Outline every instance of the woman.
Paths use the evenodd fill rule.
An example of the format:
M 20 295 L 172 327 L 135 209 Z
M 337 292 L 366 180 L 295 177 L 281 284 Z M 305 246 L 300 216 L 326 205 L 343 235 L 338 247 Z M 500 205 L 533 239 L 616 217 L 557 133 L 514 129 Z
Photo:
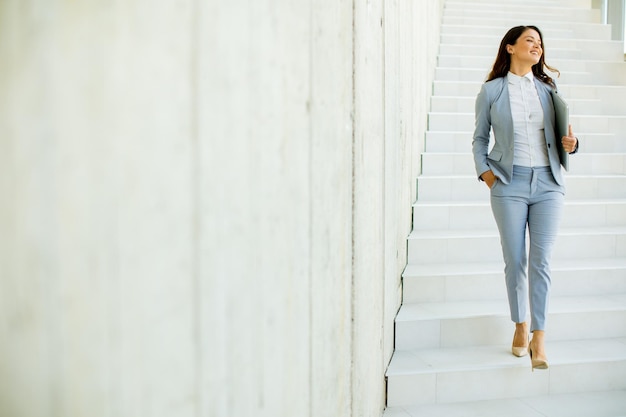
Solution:
M 476 100 L 475 129 L 473 140 L 473 151 L 477 175 L 490 189 L 492 210 L 499 230 L 505 266 L 505 275 L 511 318 L 516 323 L 511 352 L 518 357 L 530 353 L 532 369 L 548 369 L 548 364 L 544 344 L 546 314 L 549 300 L 550 280 L 549 264 L 562 210 L 565 190 L 556 140 L 560 140 L 565 151 L 575 153 L 579 146 L 570 124 L 568 136 L 555 138 L 555 115 L 550 91 L 556 88 L 554 81 L 544 72 L 544 67 L 554 72 L 559 72 L 546 65 L 541 32 L 536 26 L 520 26 L 510 29 L 502 39 L 494 65 Z M 490 131 L 493 127 L 495 140 L 493 148 L 489 151 Z M 531 322 L 529 329 L 526 320 L 528 299 L 530 303 Z M 527 255 L 525 238 L 527 227 L 530 239 L 529 251 Z M 534 336 L 529 341 L 529 330 Z

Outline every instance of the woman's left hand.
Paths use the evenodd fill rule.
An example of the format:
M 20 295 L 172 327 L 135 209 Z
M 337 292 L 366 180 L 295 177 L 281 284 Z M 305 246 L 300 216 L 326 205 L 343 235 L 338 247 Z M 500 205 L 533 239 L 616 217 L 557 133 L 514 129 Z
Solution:
M 574 151 L 576 149 L 577 143 L 578 141 L 573 132 L 571 124 L 569 126 L 568 136 L 563 136 L 562 138 L 562 142 L 563 148 L 566 152 L 570 153 Z

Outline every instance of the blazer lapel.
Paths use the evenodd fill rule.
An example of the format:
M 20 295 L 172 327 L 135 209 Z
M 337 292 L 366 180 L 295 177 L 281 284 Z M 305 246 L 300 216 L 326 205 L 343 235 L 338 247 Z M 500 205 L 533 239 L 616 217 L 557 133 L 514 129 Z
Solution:
M 502 109 L 503 125 L 506 128 L 505 137 L 510 139 L 512 144 L 514 140 L 514 134 L 512 112 L 510 104 L 509 90 L 508 85 L 508 79 L 506 76 L 501 78 L 503 79 L 502 91 L 499 98 L 500 105 Z
M 536 79 L 534 79 L 535 84 L 543 110 L 544 116 L 544 129 L 546 141 L 549 145 L 554 138 L 554 126 L 555 118 L 554 114 L 553 107 L 550 95 L 549 87 Z

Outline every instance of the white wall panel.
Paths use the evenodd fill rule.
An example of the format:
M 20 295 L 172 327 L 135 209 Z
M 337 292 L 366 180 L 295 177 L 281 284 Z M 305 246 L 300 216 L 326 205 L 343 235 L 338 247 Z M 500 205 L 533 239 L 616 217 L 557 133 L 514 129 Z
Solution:
M 406 258 L 406 241 L 424 131 L 438 29 L 439 2 L 392 1 L 356 2 L 263 0 L 254 2 L 181 0 L 176 2 L 7 0 L 0 3 L 0 415 L 14 417 L 82 417 L 379 416 L 385 401 L 384 371 L 393 347 L 393 318 L 400 302 L 400 274 Z

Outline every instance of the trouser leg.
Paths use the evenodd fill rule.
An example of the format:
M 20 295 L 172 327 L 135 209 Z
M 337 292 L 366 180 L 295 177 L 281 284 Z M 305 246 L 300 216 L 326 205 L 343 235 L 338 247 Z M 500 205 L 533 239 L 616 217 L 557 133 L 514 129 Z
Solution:
M 511 190 L 513 185 L 499 184 L 499 195 L 491 194 L 491 206 L 499 231 L 505 267 L 505 278 L 509 303 L 511 318 L 516 323 L 524 322 L 527 314 L 528 286 L 526 274 L 526 268 L 527 260 L 525 239 L 528 214 L 528 205 L 526 201 L 518 196 L 507 194 L 505 188 Z
M 528 221 L 530 249 L 528 269 L 530 306 L 531 312 L 531 332 L 535 330 L 545 330 L 546 316 L 548 309 L 551 280 L 550 262 L 558 231 L 564 199 L 562 188 L 555 183 L 550 173 L 546 173 L 547 180 L 539 183 L 538 197 L 529 207 Z

